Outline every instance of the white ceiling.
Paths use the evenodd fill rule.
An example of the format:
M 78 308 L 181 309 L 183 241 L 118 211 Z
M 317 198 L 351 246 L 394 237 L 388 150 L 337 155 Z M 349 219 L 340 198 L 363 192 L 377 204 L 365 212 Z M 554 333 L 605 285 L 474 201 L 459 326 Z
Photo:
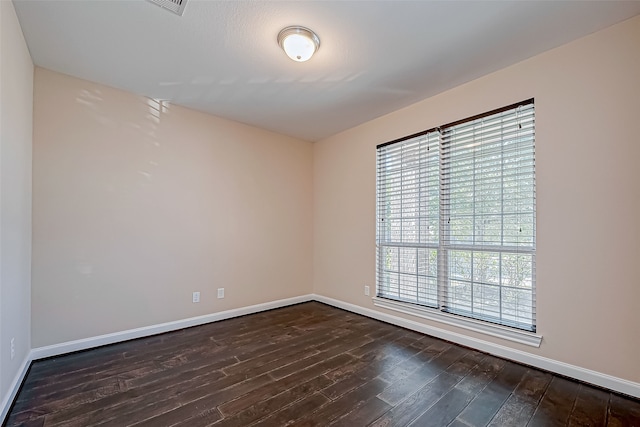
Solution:
M 310 141 L 316 141 L 636 15 L 640 13 L 640 1 L 365 1 L 219 1 L 189 0 L 181 17 L 143 0 L 112 1 L 84 0 L 13 0 L 35 65 L 122 89 Z M 307 63 L 297 63 L 287 58 L 276 43 L 276 36 L 283 27 L 296 24 L 312 28 L 322 40 L 318 53 Z

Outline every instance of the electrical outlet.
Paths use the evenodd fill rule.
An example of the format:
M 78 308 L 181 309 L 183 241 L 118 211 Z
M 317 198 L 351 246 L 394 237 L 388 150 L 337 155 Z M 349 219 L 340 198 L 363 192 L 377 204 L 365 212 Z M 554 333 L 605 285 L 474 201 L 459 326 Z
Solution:
M 192 297 L 192 302 L 195 303 L 199 303 L 200 301 L 200 292 L 193 292 Z
M 221 299 L 224 298 L 224 292 L 225 292 L 224 288 L 218 288 L 217 293 L 217 298 Z
M 10 343 L 10 354 L 11 360 L 13 360 L 15 355 L 15 338 L 11 338 Z
M 364 292 L 366 296 L 369 296 L 370 294 L 370 287 L 367 285 L 365 285 L 364 288 Z

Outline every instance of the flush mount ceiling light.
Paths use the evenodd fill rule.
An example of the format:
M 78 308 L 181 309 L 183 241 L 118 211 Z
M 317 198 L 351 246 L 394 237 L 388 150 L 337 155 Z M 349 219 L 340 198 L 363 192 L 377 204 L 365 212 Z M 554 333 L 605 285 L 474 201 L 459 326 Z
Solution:
M 297 62 L 303 62 L 309 60 L 314 53 L 319 49 L 320 43 L 319 37 L 310 29 L 300 26 L 291 26 L 282 29 L 278 35 L 277 40 L 280 47 L 284 50 L 288 57 Z

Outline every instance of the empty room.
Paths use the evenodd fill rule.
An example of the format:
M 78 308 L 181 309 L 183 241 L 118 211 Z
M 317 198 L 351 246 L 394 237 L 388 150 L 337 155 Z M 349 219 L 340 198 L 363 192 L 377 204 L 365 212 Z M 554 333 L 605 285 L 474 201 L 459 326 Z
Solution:
M 6 426 L 640 426 L 640 1 L 404 1 L 0 0 L 0 422 Z

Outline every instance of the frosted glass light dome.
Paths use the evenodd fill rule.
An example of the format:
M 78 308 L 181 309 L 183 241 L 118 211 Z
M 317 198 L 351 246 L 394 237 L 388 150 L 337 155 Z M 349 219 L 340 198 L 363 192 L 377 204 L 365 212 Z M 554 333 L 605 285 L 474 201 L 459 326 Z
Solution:
M 299 62 L 303 62 L 309 60 L 318 49 L 320 45 L 320 41 L 318 36 L 314 32 L 307 28 L 298 26 L 293 26 L 282 29 L 278 35 L 278 43 L 290 59 Z

